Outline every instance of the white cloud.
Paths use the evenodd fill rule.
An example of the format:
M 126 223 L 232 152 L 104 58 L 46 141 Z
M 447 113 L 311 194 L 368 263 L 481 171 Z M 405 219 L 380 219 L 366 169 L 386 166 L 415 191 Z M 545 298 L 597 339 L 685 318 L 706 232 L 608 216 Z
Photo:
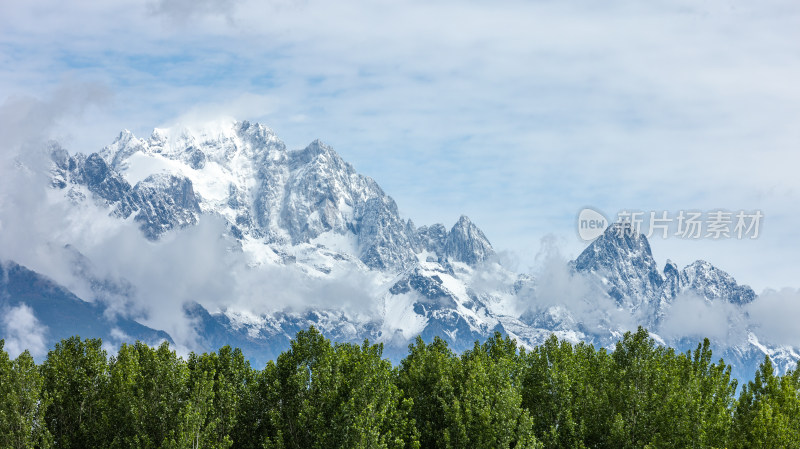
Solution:
M 662 337 L 675 340 L 688 337 L 697 339 L 708 338 L 713 342 L 725 346 L 732 346 L 746 341 L 746 318 L 741 308 L 724 300 L 710 301 L 693 293 L 686 293 L 675 298 L 670 305 L 657 331 Z
M 47 328 L 39 323 L 31 308 L 24 304 L 21 304 L 15 307 L 10 307 L 2 311 L 2 322 L 1 322 L 5 344 L 4 350 L 8 353 L 10 357 L 15 358 L 26 349 L 35 357 L 39 357 L 45 355 L 48 349 L 46 342 L 46 336 Z
M 95 151 L 109 142 L 124 127 L 142 135 L 177 118 L 203 120 L 218 113 L 267 123 L 294 148 L 320 136 L 362 172 L 375 178 L 415 223 L 453 222 L 464 212 L 480 223 L 495 247 L 520 252 L 521 265 L 533 264 L 540 237 L 551 231 L 568 238 L 564 257 L 574 257 L 583 245 L 574 237 L 575 213 L 588 204 L 610 213 L 620 209 L 763 209 L 768 221 L 762 238 L 754 242 L 683 242 L 672 239 L 654 244 L 658 256 L 686 264 L 697 258 L 707 259 L 757 288 L 796 284 L 794 238 L 800 183 L 794 173 L 800 132 L 794 121 L 800 110 L 800 58 L 796 52 L 798 7 L 794 1 L 608 2 L 599 7 L 588 2 L 491 2 L 233 1 L 188 2 L 177 0 L 107 2 L 35 0 L 0 4 L 0 90 L 18 98 L 55 92 L 64 80 L 87 80 L 114 93 L 103 109 L 59 116 L 52 134 L 63 136 L 70 151 Z M 3 133 L 31 129 L 37 117 L 46 121 L 53 102 L 43 101 L 37 112 L 17 121 L 15 105 Z
M 611 297 L 604 293 L 604 289 L 593 279 L 581 273 L 576 272 L 569 267 L 568 261 L 561 253 L 561 242 L 552 234 L 542 239 L 542 251 L 537 255 L 538 265 L 533 272 L 534 284 L 531 290 L 522 292 L 519 300 L 527 302 L 527 307 L 534 312 L 539 313 L 560 309 L 568 313 L 563 315 L 559 311 L 556 316 L 569 316 L 575 322 L 583 325 L 585 329 L 592 331 L 601 329 L 612 330 L 635 330 L 636 326 L 643 323 L 642 319 L 645 311 L 636 312 L 622 309 Z
M 176 22 L 183 23 L 199 16 L 223 16 L 232 22 L 235 8 L 240 1 L 234 0 L 159 0 L 149 2 L 148 7 L 149 12 L 154 15 L 163 15 Z
M 765 342 L 777 345 L 789 345 L 796 348 L 800 346 L 800 327 L 797 323 L 797 319 L 800 315 L 800 290 L 786 288 L 779 290 L 767 290 L 761 293 L 758 299 L 747 305 L 746 308 L 751 324 L 756 331 L 759 338 Z

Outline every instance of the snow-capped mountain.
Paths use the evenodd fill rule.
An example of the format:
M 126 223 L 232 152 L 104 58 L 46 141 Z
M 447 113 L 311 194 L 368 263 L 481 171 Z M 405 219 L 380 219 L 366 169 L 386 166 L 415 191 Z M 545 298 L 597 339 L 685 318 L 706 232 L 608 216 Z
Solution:
M 98 154 L 110 168 L 137 185 L 156 173 L 168 173 L 190 184 L 199 197 L 199 210 L 222 216 L 230 223 L 232 234 L 243 240 L 261 240 L 270 245 L 294 245 L 308 243 L 326 233 L 354 235 L 358 258 L 369 267 L 381 269 L 401 269 L 413 265 L 416 234 L 412 225 L 399 217 L 396 204 L 371 178 L 359 174 L 334 151 L 318 140 L 299 151 L 289 151 L 269 128 L 244 121 L 230 126 L 193 132 L 187 129 L 157 130 L 147 139 L 138 139 L 126 130 Z M 193 211 L 181 206 L 182 211 Z
M 698 260 L 679 271 L 677 266 L 668 259 L 663 271 L 659 270 L 645 236 L 635 232 L 631 225 L 624 223 L 615 223 L 607 228 L 604 234 L 590 244 L 571 265 L 579 272 L 589 274 L 596 278 L 611 297 L 624 307 L 631 310 L 651 307 L 652 325 L 675 298 L 682 294 L 693 293 L 710 301 L 721 300 L 740 305 L 747 304 L 755 299 L 755 293 L 749 286 L 737 284 L 734 278 L 727 273 L 702 260 Z
M 239 309 L 225 306 L 210 314 L 199 303 L 186 303 L 187 316 L 198 322 L 200 341 L 211 347 L 224 340 L 220 330 L 225 328 L 236 344 L 258 348 L 262 355 L 271 356 L 274 348 L 281 348 L 297 330 L 314 324 L 334 339 L 358 341 L 364 338 L 397 344 L 399 354 L 414 335 L 446 335 L 456 347 L 466 347 L 496 330 L 505 331 L 490 307 L 511 294 L 505 291 L 479 296 L 465 284 L 477 265 L 486 263 L 495 253 L 484 233 L 464 215 L 449 229 L 440 223 L 418 228 L 399 215 L 396 203 L 371 178 L 359 174 L 332 149 L 318 140 L 301 150 L 290 150 L 264 125 L 239 122 L 201 129 L 156 129 L 148 139 L 138 138 L 128 131 L 121 132 L 114 142 L 96 153 L 71 155 L 57 145 L 52 148 L 52 186 L 73 203 L 100 203 L 115 218 L 134 221 L 148 239 L 157 242 L 165 233 L 197 224 L 202 217 L 215 216 L 226 220 L 228 237 L 235 240 L 253 270 L 269 267 L 298 271 L 309 278 L 334 278 L 353 271 L 369 272 L 375 302 L 384 303 L 377 315 L 355 318 L 336 310 L 336 298 L 331 298 L 332 309 L 307 311 Z M 518 279 L 495 263 L 493 269 L 510 277 L 509 286 Z M 436 291 L 423 291 L 426 282 Z
M 51 147 L 50 190 L 68 207 L 94 206 L 107 211 L 110 221 L 135 225 L 153 248 L 209 220 L 222 220 L 225 250 L 243 262 L 225 282 L 215 279 L 174 279 L 174 283 L 200 283 L 185 296 L 161 299 L 181 302 L 175 320 L 188 323 L 194 331 L 177 343 L 191 349 L 206 350 L 229 344 L 240 347 L 259 365 L 284 350 L 296 332 L 313 324 L 333 340 L 359 342 L 365 338 L 385 343 L 387 356 L 400 358 L 415 335 L 443 337 L 458 351 L 498 331 L 512 336 L 525 346 L 538 345 L 551 334 L 573 341 L 583 340 L 608 347 L 626 330 L 646 325 L 658 340 L 688 350 L 697 344 L 698 335 L 675 335 L 675 313 L 689 296 L 713 304 L 724 303 L 743 313 L 731 315 L 732 342 L 721 342 L 717 347 L 748 376 L 764 354 L 776 355 L 785 368 L 800 357 L 794 347 L 780 347 L 762 342 L 754 330 L 747 328 L 744 307 L 758 299 L 752 289 L 707 262 L 699 261 L 681 269 L 669 261 L 660 271 L 645 237 L 624 224 L 613 224 L 575 259 L 537 277 L 510 271 L 498 262 L 489 238 L 465 215 L 449 228 L 440 223 L 418 227 L 399 214 L 396 202 L 372 179 L 359 173 L 328 146 L 317 140 L 301 150 L 289 150 L 267 126 L 245 122 L 226 122 L 197 129 L 185 128 L 157 129 L 145 139 L 124 130 L 111 144 L 91 154 L 71 153 L 55 144 Z M 142 283 L 128 280 L 125 273 L 103 274 L 104 260 L 89 260 L 80 245 L 66 242 L 75 285 L 83 285 L 93 308 L 117 304 L 108 316 L 132 320 L 147 316 Z M 213 301 L 201 296 L 205 282 L 227 286 Z M 126 334 L 137 339 L 153 335 L 139 330 Z M 350 296 L 360 296 L 355 306 L 344 307 Z M 23 301 L 8 292 L 2 301 Z M 190 268 L 193 261 L 178 258 L 178 262 Z M 122 317 L 131 307 L 140 313 Z
M 645 235 L 635 233 L 631 225 L 626 223 L 615 223 L 607 228 L 604 233 L 587 247 L 576 260 L 569 264 L 574 270 L 587 276 L 600 290 L 604 290 L 623 308 L 635 311 L 640 324 L 645 325 L 660 339 L 659 332 L 668 328 L 682 317 L 670 313 L 675 302 L 682 301 L 678 306 L 683 306 L 686 301 L 693 301 L 698 308 L 731 305 L 727 309 L 727 328 L 725 341 L 713 341 L 717 354 L 734 366 L 734 373 L 740 378 L 749 378 L 765 355 L 769 355 L 782 370 L 795 367 L 800 354 L 795 347 L 770 347 L 761 343 L 753 329 L 749 329 L 746 320 L 747 310 L 743 307 L 757 299 L 755 292 L 748 286 L 738 284 L 731 275 L 703 260 L 697 260 L 680 270 L 668 259 L 662 272 L 658 270 Z M 672 335 L 661 340 L 681 350 L 691 350 L 697 343 L 698 335 L 686 336 Z M 603 335 L 595 334 L 599 341 L 604 341 Z M 687 309 L 681 308 L 679 313 L 686 313 Z M 684 317 L 691 320 L 695 317 Z
M 650 303 L 652 299 L 660 297 L 664 283 L 664 277 L 658 269 L 647 240 L 643 235 L 634 232 L 633 228 L 622 223 L 616 223 L 607 228 L 604 235 L 592 242 L 579 256 L 574 263 L 574 268 L 579 272 L 591 273 L 599 276 L 608 293 L 624 307 L 635 311 Z

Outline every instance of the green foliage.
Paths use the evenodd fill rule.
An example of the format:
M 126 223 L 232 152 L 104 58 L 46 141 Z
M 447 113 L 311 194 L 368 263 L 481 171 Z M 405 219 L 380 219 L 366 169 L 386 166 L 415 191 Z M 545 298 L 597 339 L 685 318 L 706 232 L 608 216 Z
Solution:
M 709 340 L 705 339 L 694 351 L 679 355 L 669 361 L 664 371 L 667 393 L 663 400 L 657 438 L 662 442 L 657 445 L 653 442 L 653 447 L 691 448 L 704 447 L 725 447 L 730 440 L 730 431 L 733 417 L 732 412 L 737 381 L 731 378 L 731 368 L 721 360 L 717 363 L 712 363 L 712 354 Z
M 534 435 L 533 421 L 528 411 L 522 407 L 522 396 L 519 388 L 520 376 L 520 361 L 517 351 L 516 342 L 507 337 L 504 340 L 498 332 L 482 346 L 476 343 L 473 350 L 465 352 L 462 356 L 455 376 L 456 400 L 448 410 L 452 426 L 448 434 L 450 438 L 449 447 L 496 448 L 537 448 L 542 446 Z
M 457 448 L 461 447 L 484 448 L 523 448 L 540 447 L 534 435 L 533 422 L 528 411 L 522 408 L 522 399 L 519 387 L 520 361 L 515 342 L 507 338 L 503 339 L 499 333 L 482 345 L 476 344 L 473 350 L 465 352 L 460 358 L 450 351 L 445 341 L 436 337 L 429 346 L 419 337 L 409 348 L 410 354 L 401 363 L 398 383 L 405 396 L 412 401 L 411 414 L 420 432 L 422 448 Z
M 527 355 L 522 384 L 523 403 L 533 416 L 537 435 L 548 448 L 678 448 L 725 447 L 729 440 L 736 383 L 730 376 L 730 368 L 721 361 L 715 364 L 711 362 L 710 342 L 706 340 L 692 353 L 676 354 L 673 350 L 656 345 L 645 329 L 639 328 L 636 333 L 626 333 L 611 355 L 584 343 L 573 345 L 552 337 Z
M 440 337 L 429 343 L 417 338 L 397 368 L 383 357 L 383 345 L 334 344 L 313 328 L 298 332 L 289 349 L 261 370 L 252 369 L 240 350 L 225 346 L 215 353 L 192 354 L 182 359 L 165 343 L 155 348 L 139 342 L 121 347 L 116 355 L 108 359 L 99 340 L 66 339 L 57 344 L 39 368 L 27 351 L 11 361 L 0 339 L 0 448 L 210 448 L 214 449 L 315 448 L 778 448 L 800 447 L 800 366 L 779 377 L 768 357 L 735 400 L 737 384 L 723 360 L 713 363 L 709 340 L 702 341 L 693 352 L 680 353 L 656 344 L 644 328 L 624 335 L 611 353 L 584 343 L 573 344 L 553 337 L 528 352 L 500 333 L 457 356 Z
M 4 350 L 4 341 L 0 339 L 0 447 L 12 449 L 35 448 L 46 448 L 51 446 L 50 434 L 44 424 L 44 410 L 48 403 L 47 399 L 43 394 L 43 381 L 38 369 L 31 355 L 26 351 L 12 361 Z
M 106 439 L 103 409 L 108 378 L 108 368 L 106 352 L 101 348 L 102 342 L 98 339 L 83 340 L 75 336 L 56 344 L 54 349 L 49 352 L 41 368 L 45 391 L 49 394 L 50 402 L 46 409 L 45 418 L 49 429 L 53 436 L 56 447 L 68 448 L 102 447 Z
M 410 353 L 401 363 L 398 384 L 404 395 L 412 404 L 411 415 L 420 434 L 420 443 L 423 448 L 443 448 L 448 447 L 450 425 L 452 416 L 449 411 L 456 398 L 455 376 L 458 360 L 454 353 L 449 349 L 446 342 L 437 336 L 429 346 L 418 336 L 416 342 L 409 346 Z
M 604 447 L 611 427 L 609 396 L 606 388 L 611 368 L 611 360 L 604 350 L 596 351 L 592 346 L 581 343 L 574 346 L 567 342 L 560 342 L 552 335 L 543 345 L 535 348 L 525 356 L 522 383 L 523 405 L 532 413 L 536 432 L 547 448 L 577 448 L 597 446 Z
M 175 447 L 229 448 L 234 444 L 232 435 L 238 435 L 234 430 L 237 426 L 241 398 L 246 397 L 248 384 L 253 381 L 253 372 L 239 349 L 232 350 L 229 346 L 225 346 L 216 353 L 198 355 L 193 353 L 189 357 L 187 363 L 189 373 L 187 397 L 183 412 L 179 441 L 184 443 Z
M 735 436 L 732 447 L 739 448 L 759 447 L 768 449 L 777 448 L 791 448 L 800 447 L 800 365 L 782 376 L 776 376 L 770 358 L 766 357 L 756 373 L 754 380 L 744 386 L 735 410 L 733 432 Z
M 404 415 L 404 408 L 400 401 L 400 393 L 394 382 L 394 373 L 390 362 L 382 358 L 382 345 L 370 345 L 366 340 L 363 345 L 339 344 L 333 345 L 313 328 L 298 333 L 289 350 L 279 356 L 275 364 L 269 364 L 265 372 L 264 386 L 271 386 L 273 392 L 266 394 L 264 408 L 269 410 L 265 447 L 308 448 L 386 448 L 415 447 L 416 438 Z
M 244 386 L 242 395 L 240 399 L 236 425 L 234 432 L 235 438 L 233 447 L 237 449 L 262 449 L 268 441 L 273 447 L 281 447 L 277 443 L 282 441 L 282 432 L 279 427 L 280 419 L 277 406 L 280 402 L 276 381 L 276 367 L 274 362 L 270 361 L 264 370 L 253 372 Z
M 170 350 L 166 342 L 155 349 L 140 342 L 131 345 L 123 344 L 117 356 L 111 359 L 106 419 L 111 427 L 107 448 L 157 448 L 165 445 L 181 447 L 185 438 L 193 437 L 191 426 L 195 424 L 189 415 L 202 412 L 204 405 L 201 401 L 207 400 L 207 395 L 201 394 L 190 397 L 187 386 L 189 377 L 186 363 Z

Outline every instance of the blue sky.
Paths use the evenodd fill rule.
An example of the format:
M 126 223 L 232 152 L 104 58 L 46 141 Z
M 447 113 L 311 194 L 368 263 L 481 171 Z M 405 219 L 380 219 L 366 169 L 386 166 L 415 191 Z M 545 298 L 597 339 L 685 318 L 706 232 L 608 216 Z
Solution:
M 670 257 L 681 266 L 703 257 L 757 289 L 800 286 L 797 275 L 800 184 L 800 4 L 795 1 L 612 1 L 608 2 L 502 1 L 324 1 L 179 0 L 95 2 L 89 0 L 0 2 L 0 96 L 5 146 L 46 135 L 63 141 L 70 151 L 92 152 L 111 142 L 123 127 L 145 136 L 155 127 L 230 117 L 262 122 L 274 129 L 290 148 L 300 148 L 320 137 L 360 171 L 375 178 L 417 225 L 441 222 L 451 226 L 462 213 L 472 217 L 498 249 L 511 252 L 524 270 L 535 264 L 542 237 L 555 233 L 567 257 L 575 257 L 586 245 L 577 238 L 575 220 L 580 209 L 589 205 L 612 216 L 619 210 L 763 210 L 761 236 L 754 240 L 652 240 L 654 254 L 661 265 Z

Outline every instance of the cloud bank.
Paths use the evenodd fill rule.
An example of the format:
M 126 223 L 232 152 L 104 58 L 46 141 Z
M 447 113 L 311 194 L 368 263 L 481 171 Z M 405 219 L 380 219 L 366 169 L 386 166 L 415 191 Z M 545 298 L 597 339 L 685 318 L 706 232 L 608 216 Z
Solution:
M 108 143 L 123 127 L 142 135 L 191 111 L 218 113 L 267 123 L 294 148 L 321 137 L 394 196 L 404 213 L 419 223 L 454 222 L 463 212 L 479 222 L 498 248 L 519 252 L 524 264 L 533 264 L 541 236 L 554 232 L 570 240 L 565 250 L 571 258 L 582 248 L 573 231 L 576 212 L 587 204 L 610 213 L 622 209 L 763 209 L 769 224 L 759 241 L 709 244 L 671 240 L 656 243 L 681 265 L 701 256 L 726 268 L 757 288 L 795 286 L 793 241 L 800 187 L 794 172 L 800 135 L 795 118 L 800 112 L 800 58 L 796 50 L 800 5 L 790 0 L 634 3 L 622 0 L 605 3 L 602 8 L 587 2 L 421 2 L 201 0 L 122 1 L 110 3 L 35 1 L 0 4 L 0 91 L 18 97 L 49 95 L 70 78 L 105 86 L 114 95 L 104 108 L 57 124 L 68 147 L 91 152 Z M 777 261 L 768 269 L 753 261 L 753 257 Z
M 577 323 L 590 334 L 599 329 L 623 332 L 645 325 L 669 344 L 682 340 L 698 341 L 708 337 L 716 348 L 725 349 L 740 345 L 747 345 L 749 332 L 755 333 L 761 343 L 776 347 L 800 347 L 800 330 L 795 322 L 800 313 L 800 290 L 788 288 L 780 290 L 764 290 L 753 302 L 740 306 L 721 299 L 709 300 L 692 292 L 682 293 L 672 300 L 663 311 L 656 310 L 657 304 L 650 304 L 641 310 L 633 311 L 624 309 L 605 293 L 602 284 L 593 277 L 572 271 L 562 253 L 563 242 L 551 235 L 542 240 L 542 250 L 537 256 L 538 265 L 531 271 L 533 283 L 521 291 L 517 299 L 524 317 L 550 316 L 556 326 L 563 320 L 570 328 L 572 323 Z M 655 323 L 650 318 L 658 312 L 663 313 Z
M 103 91 L 95 86 L 66 85 L 49 99 L 11 98 L 0 106 L 0 118 L 4 118 L 0 135 L 0 235 L 0 259 L 14 261 L 51 278 L 85 300 L 102 302 L 107 308 L 107 314 L 132 318 L 146 325 L 167 331 L 182 348 L 194 349 L 196 337 L 192 322 L 184 317 L 183 305 L 196 301 L 213 312 L 225 309 L 260 314 L 277 311 L 303 311 L 309 308 L 333 308 L 358 317 L 372 317 L 381 311 L 369 286 L 374 284 L 374 274 L 355 271 L 343 273 L 334 280 L 310 278 L 292 267 L 254 267 L 235 241 L 224 236 L 226 229 L 223 219 L 203 215 L 198 225 L 166 235 L 157 243 L 147 241 L 135 223 L 110 217 L 108 208 L 88 200 L 77 206 L 65 199 L 62 192 L 49 187 L 49 139 L 58 136 L 58 123 L 73 114 L 78 114 L 105 98 Z M 19 328 L 6 323 L 7 347 L 16 350 L 23 347 L 38 351 L 43 337 L 29 308 L 10 311 L 5 319 L 19 318 Z

